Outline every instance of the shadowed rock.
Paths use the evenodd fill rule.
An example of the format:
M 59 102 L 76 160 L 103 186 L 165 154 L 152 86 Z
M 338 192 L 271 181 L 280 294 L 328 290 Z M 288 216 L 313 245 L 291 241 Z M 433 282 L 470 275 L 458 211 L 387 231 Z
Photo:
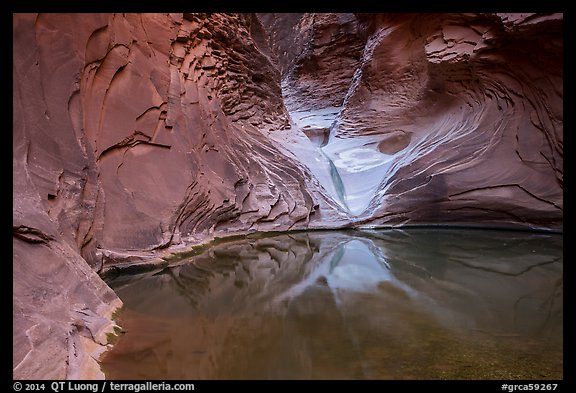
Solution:
M 563 14 L 188 14 L 29 14 L 13 14 L 13 156 L 14 376 L 18 378 L 75 378 L 83 360 L 68 348 L 103 344 L 94 338 L 113 324 L 93 323 L 97 315 L 107 318 L 120 302 L 95 273 L 119 264 L 149 263 L 164 252 L 218 236 L 255 231 L 414 223 L 460 223 L 563 230 Z
M 285 102 L 295 121 L 304 113 L 334 106 L 339 107 L 332 120 L 330 141 L 321 149 L 338 170 L 346 191 L 345 198 L 358 224 L 380 225 L 449 222 L 562 229 L 563 215 L 563 67 L 562 14 L 308 14 L 299 15 L 268 14 L 261 16 L 282 69 Z
M 326 231 L 253 236 L 212 245 L 202 253 L 181 261 L 180 265 L 134 276 L 120 275 L 108 281 L 126 303 L 121 321 L 127 332 L 103 360 L 103 368 L 111 379 L 499 379 L 553 379 L 562 377 L 563 264 L 561 235 L 510 231 L 411 228 L 406 230 Z

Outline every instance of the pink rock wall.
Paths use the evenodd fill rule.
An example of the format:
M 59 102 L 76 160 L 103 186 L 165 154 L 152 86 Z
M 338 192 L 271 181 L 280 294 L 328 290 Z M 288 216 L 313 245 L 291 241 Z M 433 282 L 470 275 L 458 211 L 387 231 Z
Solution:
M 280 230 L 364 225 L 443 224 L 492 225 L 561 230 L 563 226 L 563 14 L 439 14 L 435 15 L 305 14 L 13 14 L 13 276 L 14 378 L 54 378 L 103 377 L 90 356 L 106 348 L 102 335 L 111 328 L 110 313 L 122 303 L 95 273 L 107 266 L 154 255 L 154 251 L 215 236 L 259 230 Z M 340 172 L 347 198 L 362 208 L 350 213 L 337 204 L 307 166 L 270 141 L 270 134 L 298 132 L 289 122 L 293 111 L 320 110 L 327 107 L 338 108 L 325 152 Z
M 182 238 L 194 241 L 238 231 L 304 228 L 319 206 L 306 186 L 310 176 L 269 144 L 259 129 L 284 128 L 289 121 L 281 99 L 280 76 L 266 54 L 266 41 L 257 18 L 247 15 L 137 14 L 13 14 L 13 73 L 14 81 L 13 174 L 14 292 L 15 315 L 14 324 L 14 378 L 34 377 L 61 378 L 75 374 L 63 365 L 45 372 L 35 369 L 49 353 L 61 351 L 75 338 L 73 302 L 85 302 L 92 313 L 101 314 L 100 302 L 110 305 L 119 301 L 90 269 L 77 272 L 84 260 L 97 272 L 106 264 L 118 262 L 118 255 L 131 255 L 180 243 Z M 58 290 L 71 298 L 57 296 L 52 285 L 29 281 L 22 268 L 50 281 L 51 271 L 61 269 L 80 275 Z M 43 326 L 42 340 L 50 348 L 37 355 L 29 331 L 36 326 Z M 36 296 L 60 312 L 48 312 L 27 299 Z M 97 285 L 103 288 L 80 293 L 77 285 Z M 49 335 L 50 330 L 62 325 L 61 334 Z
M 271 35 L 271 44 L 282 67 L 287 106 L 291 110 L 298 111 L 337 106 L 339 111 L 331 130 L 330 143 L 324 148 L 340 172 L 349 201 L 366 197 L 365 206 L 360 205 L 351 220 L 355 225 L 440 224 L 494 225 L 562 230 L 563 215 L 563 14 L 358 14 L 304 14 L 287 20 L 283 13 L 260 16 Z M 301 50 L 292 53 L 286 49 L 293 40 Z

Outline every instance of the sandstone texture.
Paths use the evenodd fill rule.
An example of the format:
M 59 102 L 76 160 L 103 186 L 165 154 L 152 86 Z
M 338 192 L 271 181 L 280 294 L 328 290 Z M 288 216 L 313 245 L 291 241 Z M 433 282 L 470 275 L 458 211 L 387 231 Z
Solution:
M 14 46 L 13 54 L 14 102 L 13 153 L 14 323 L 14 378 L 64 378 L 73 375 L 65 372 L 66 361 L 75 361 L 66 353 L 74 336 L 73 307 L 76 302 L 85 303 L 92 314 L 104 315 L 99 304 L 110 305 L 120 301 L 95 274 L 106 264 L 139 260 L 145 252 L 180 243 L 182 238 L 203 239 L 217 233 L 306 227 L 311 215 L 319 213 L 318 206 L 334 204 L 329 197 L 319 200 L 307 184 L 313 180 L 299 164 L 283 158 L 258 129 L 283 128 L 290 123 L 280 92 L 280 75 L 266 53 L 262 27 L 254 15 L 130 14 L 123 15 L 15 14 L 13 18 Z M 46 360 L 56 353 L 61 356 L 47 364 Z
M 355 225 L 391 225 L 433 223 L 455 223 L 552 228 L 561 230 L 563 218 L 563 14 L 401 14 L 385 15 L 307 14 L 299 15 L 269 14 L 261 16 L 282 71 L 286 106 L 305 131 L 323 131 L 330 136 L 323 143 L 322 151 L 332 161 L 342 181 L 343 190 L 337 193 L 353 214 Z
M 109 269 L 137 264 L 172 250 L 215 237 L 249 232 L 333 227 L 417 224 L 470 224 L 563 230 L 563 14 L 177 14 L 13 14 L 13 378 L 62 378 L 103 377 L 94 359 L 106 348 L 105 333 L 114 328 L 109 316 L 122 303 L 97 274 Z

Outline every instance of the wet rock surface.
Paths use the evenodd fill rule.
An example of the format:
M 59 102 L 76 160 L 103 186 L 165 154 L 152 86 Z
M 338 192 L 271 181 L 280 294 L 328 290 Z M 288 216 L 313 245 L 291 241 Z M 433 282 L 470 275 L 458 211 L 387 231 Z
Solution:
M 452 223 L 562 229 L 563 197 L 563 18 L 561 14 L 442 14 L 438 15 L 314 14 L 13 14 L 13 182 L 14 378 L 74 378 L 106 344 L 95 337 L 112 328 L 110 313 L 122 303 L 95 274 L 112 266 L 144 263 L 164 252 L 218 236 L 246 232 L 347 226 Z
M 14 14 L 13 21 L 14 42 L 13 221 L 15 272 L 25 267 L 33 272 L 49 267 L 72 270 L 78 262 L 98 272 L 105 265 L 149 259 L 152 252 L 191 238 L 195 242 L 217 233 L 305 227 L 320 205 L 330 206 L 333 202 L 309 185 L 311 178 L 302 166 L 282 157 L 257 128 L 282 128 L 289 121 L 281 97 L 279 73 L 268 58 L 258 19 L 249 15 L 116 14 L 104 15 Z M 23 298 L 37 287 L 23 275 L 14 273 L 14 303 L 24 302 L 18 310 L 24 317 L 14 319 L 15 376 L 55 376 L 27 370 L 26 356 L 33 350 L 22 345 L 31 323 L 26 316 L 44 313 Z M 74 299 L 89 303 L 87 297 L 71 289 L 100 279 L 81 276 L 69 282 L 70 299 L 47 294 L 45 300 L 62 308 L 62 315 L 52 314 L 45 322 L 51 328 L 64 322 Z M 46 331 L 42 335 L 54 345 L 53 351 L 63 351 L 60 368 L 64 367 L 67 350 L 65 335 L 59 338 Z M 51 253 L 49 258 L 34 262 L 26 252 L 16 252 L 22 243 Z M 56 249 L 56 245 L 74 250 L 74 257 Z M 332 214 L 336 222 L 346 214 Z M 61 369 L 58 378 L 67 377 Z M 116 297 L 110 292 L 109 304 Z

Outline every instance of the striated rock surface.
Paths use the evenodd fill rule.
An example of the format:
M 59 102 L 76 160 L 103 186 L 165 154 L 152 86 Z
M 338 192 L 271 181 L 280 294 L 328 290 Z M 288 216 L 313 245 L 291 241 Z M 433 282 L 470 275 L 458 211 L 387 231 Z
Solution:
M 563 67 L 562 14 L 410 14 L 377 15 L 307 14 L 289 17 L 289 30 L 283 14 L 260 16 L 268 30 L 282 67 L 285 99 L 294 121 L 315 144 L 322 133 L 321 154 L 329 159 L 341 180 L 341 190 L 331 192 L 355 215 L 354 224 L 376 225 L 436 223 L 457 223 L 562 229 L 563 211 Z M 297 43 L 293 52 L 284 49 L 293 41 Z M 300 150 L 301 137 L 292 150 Z M 349 50 L 343 51 L 343 41 Z
M 315 14 L 13 14 L 13 348 L 14 378 L 59 378 L 102 377 L 94 360 L 107 344 L 102 337 L 113 328 L 109 315 L 121 302 L 96 274 L 106 269 L 146 261 L 173 249 L 219 236 L 244 232 L 367 225 L 436 224 L 477 224 L 562 230 L 563 217 L 563 16 L 559 14 L 441 14 L 435 15 Z
M 274 26 L 270 32 L 270 41 L 280 69 L 284 76 L 282 83 L 286 107 L 292 112 L 304 109 L 321 109 L 327 106 L 341 106 L 360 61 L 364 47 L 364 38 L 357 19 L 353 14 L 261 14 L 261 19 L 266 26 Z
M 280 90 L 280 74 L 269 59 L 262 27 L 255 15 L 155 14 L 63 14 L 14 14 L 13 23 L 14 126 L 13 130 L 14 194 L 14 307 L 14 377 L 69 378 L 62 366 L 75 360 L 67 355 L 66 332 L 51 334 L 51 329 L 60 330 L 71 317 L 74 302 L 86 302 L 91 313 L 106 316 L 96 303 L 87 301 L 89 296 L 104 297 L 98 290 L 82 294 L 83 286 L 99 285 L 106 294 L 105 305 L 119 301 L 87 266 L 99 271 L 105 265 L 137 261 L 154 255 L 146 252 L 187 241 L 200 241 L 212 236 L 241 231 L 305 228 L 312 215 L 323 215 L 325 222 L 343 223 L 346 217 L 300 164 L 284 158 L 259 130 L 280 129 L 289 125 Z M 44 288 L 41 301 L 60 311 L 51 313 L 29 299 Z M 46 366 L 41 357 L 53 352 L 62 354 L 54 366 Z M 54 269 L 70 278 L 60 284 L 46 279 Z M 46 284 L 31 281 L 22 271 L 41 274 Z M 36 355 L 37 341 L 48 346 L 40 357 Z M 37 333 L 37 340 L 30 331 L 35 325 Z M 46 371 L 33 368 L 42 363 Z
M 216 244 L 178 265 L 133 276 L 120 276 L 108 281 L 126 303 L 120 320 L 127 333 L 102 360 L 102 367 L 110 379 L 280 379 L 373 379 L 562 379 L 562 352 L 563 288 L 562 235 L 510 231 L 414 228 L 409 230 L 314 231 L 282 234 L 257 234 Z

